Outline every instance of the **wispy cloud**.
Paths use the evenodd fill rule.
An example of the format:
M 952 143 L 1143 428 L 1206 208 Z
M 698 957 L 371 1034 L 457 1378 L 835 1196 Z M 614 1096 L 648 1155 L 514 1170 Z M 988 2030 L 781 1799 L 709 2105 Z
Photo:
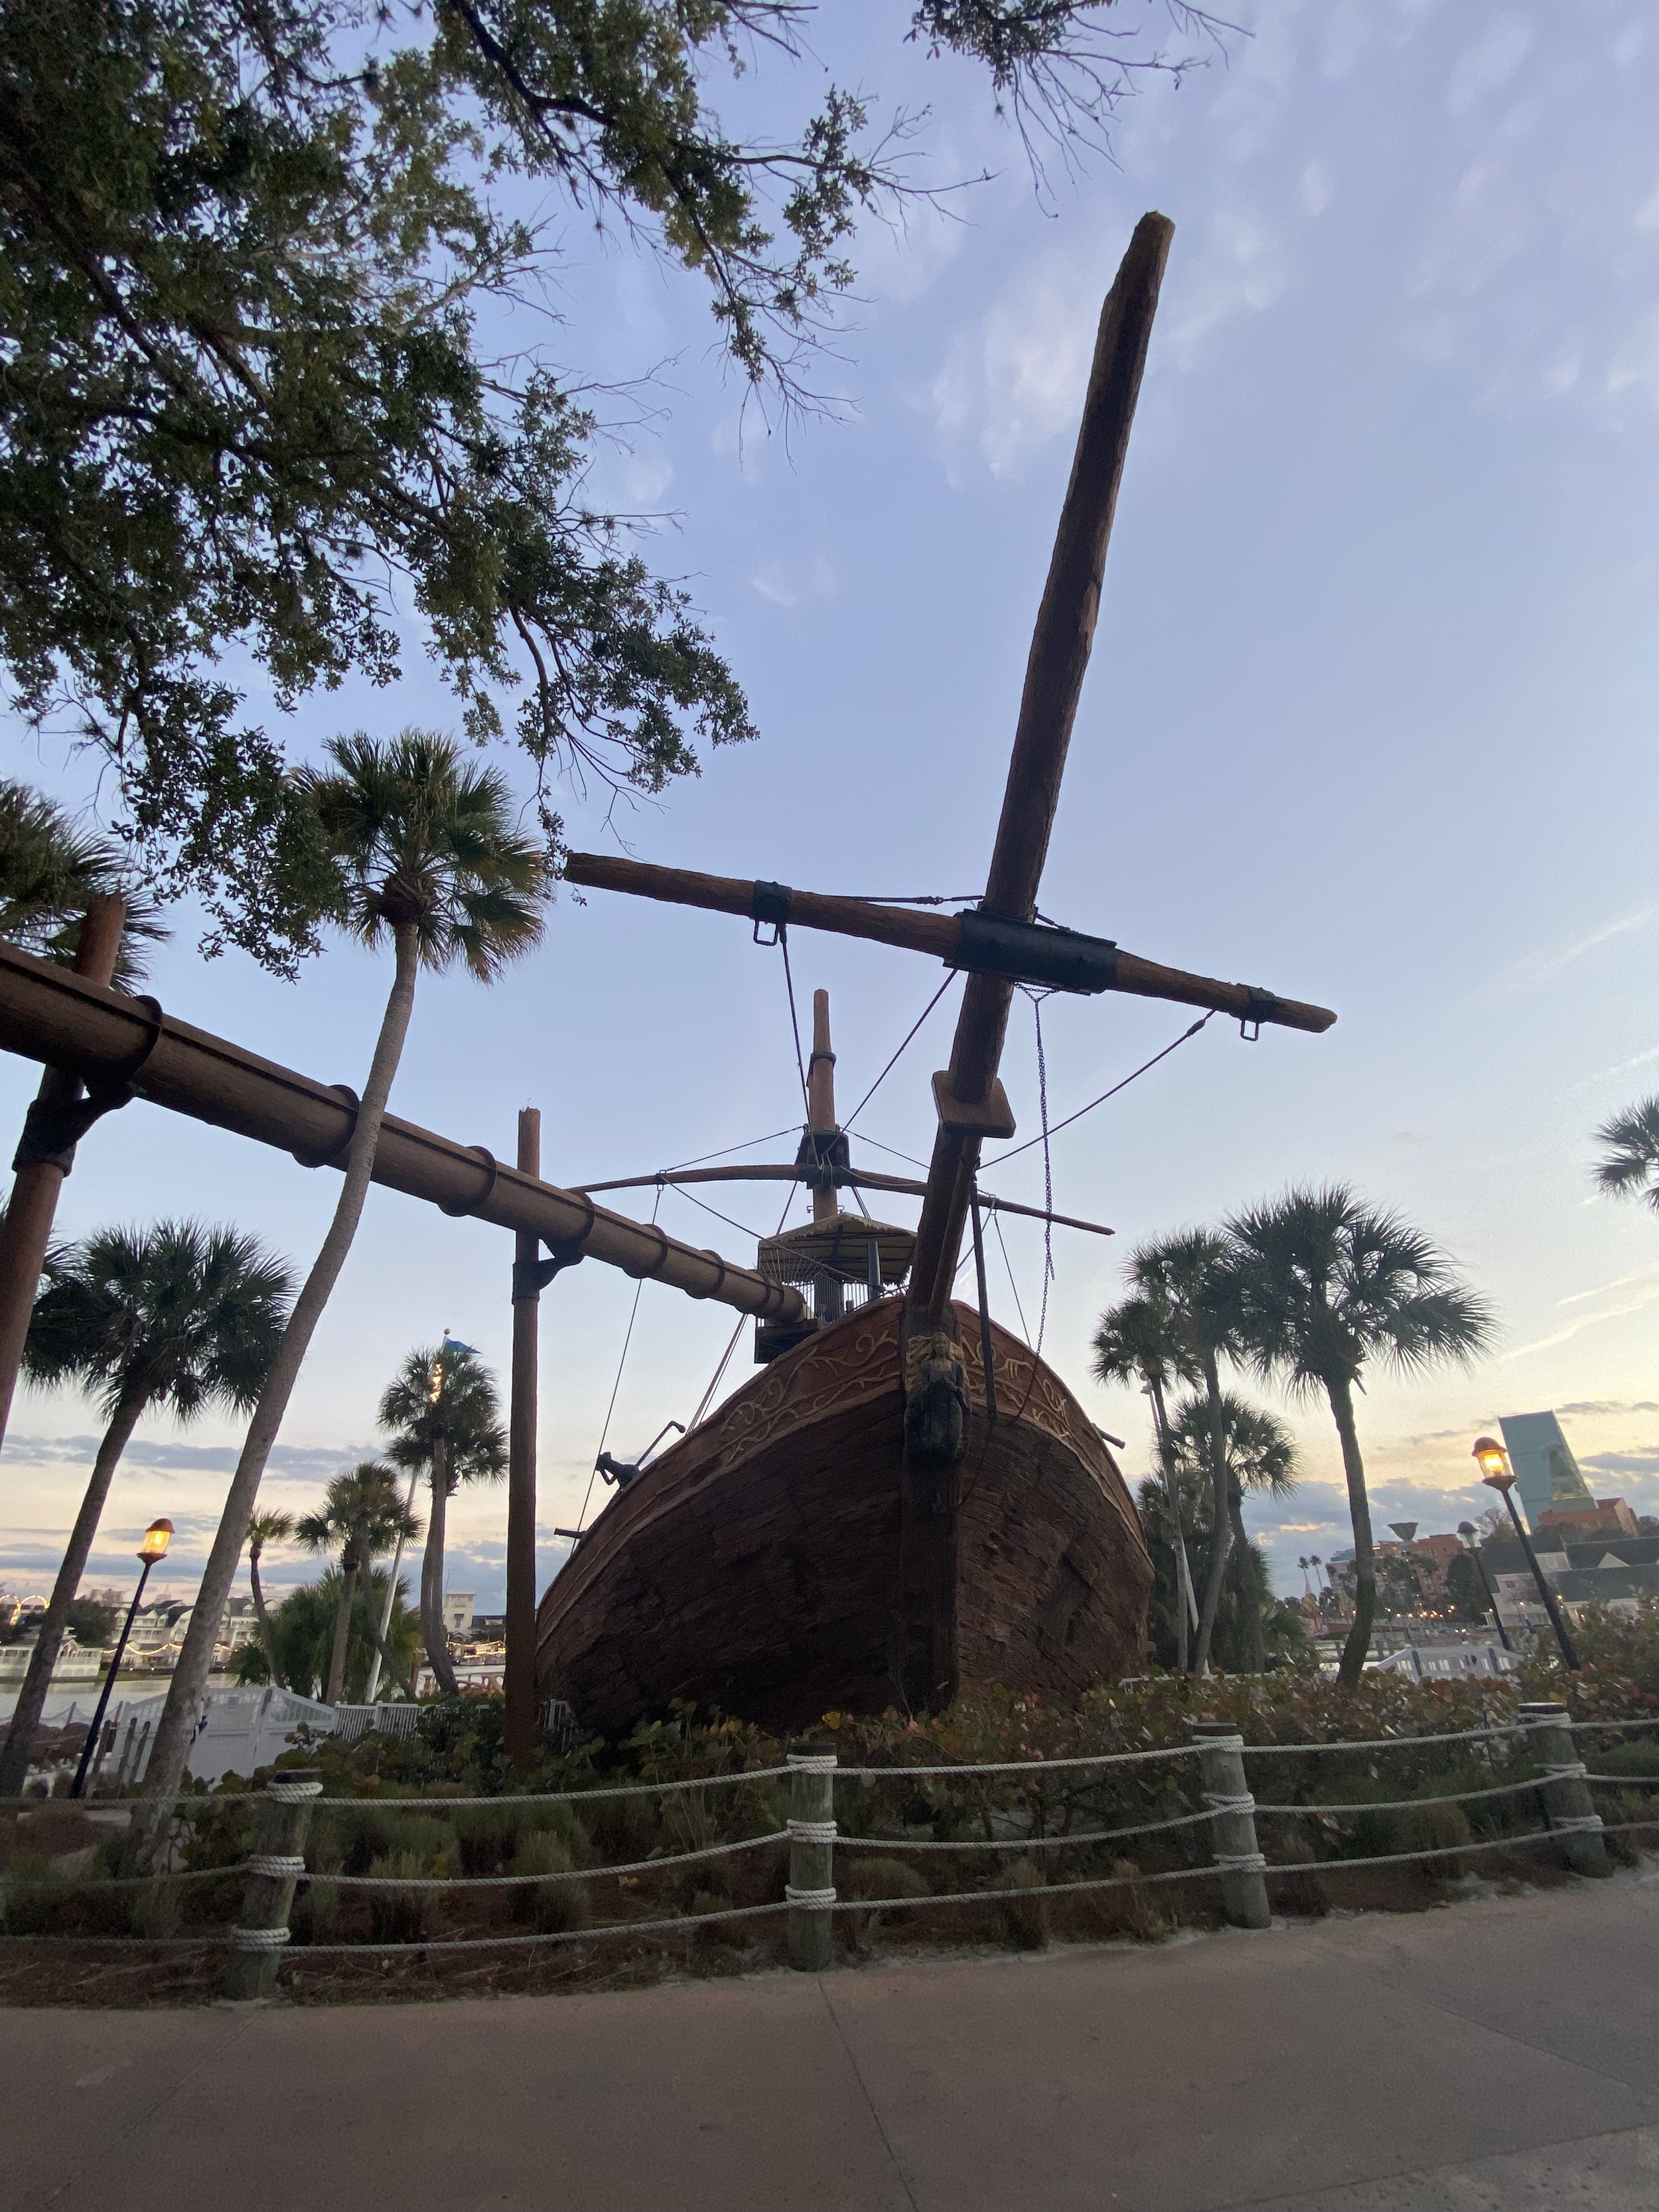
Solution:
M 1506 979 L 1514 987 L 1534 986 L 1553 981 L 1583 957 L 1610 942 L 1646 928 L 1659 914 L 1659 903 L 1648 902 L 1552 951 L 1532 955 L 1516 964 Z

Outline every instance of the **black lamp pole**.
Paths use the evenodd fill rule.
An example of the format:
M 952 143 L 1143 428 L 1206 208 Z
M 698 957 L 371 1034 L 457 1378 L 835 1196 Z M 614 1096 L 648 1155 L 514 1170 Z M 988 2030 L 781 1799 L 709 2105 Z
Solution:
M 81 1798 L 94 1754 L 114 1685 L 151 1568 L 164 1555 L 173 1528 L 170 1520 L 151 1523 L 137 1556 L 142 1566 L 140 1579 L 109 1667 L 70 1792 L 71 1798 Z
M 1467 1548 L 1474 1559 L 1480 1578 L 1502 1647 L 1511 1653 L 1514 1648 L 1501 1618 L 1495 1595 L 1479 1545 L 1474 1540 L 1475 1534 L 1474 1523 L 1463 1523 L 1459 1525 L 1459 1534 L 1468 1537 Z
M 1541 1600 L 1545 1607 L 1565 1663 L 1571 1671 L 1577 1672 L 1580 1665 L 1562 1610 L 1543 1572 L 1530 1539 L 1515 1504 L 1510 1487 L 1506 1485 L 1493 1485 L 1502 1488 L 1510 1516 L 1526 1557 Z

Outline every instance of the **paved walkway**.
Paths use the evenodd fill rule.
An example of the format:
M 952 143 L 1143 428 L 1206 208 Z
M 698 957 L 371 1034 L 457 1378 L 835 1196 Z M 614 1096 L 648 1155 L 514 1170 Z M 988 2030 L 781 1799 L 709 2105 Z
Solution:
M 615 1994 L 325 2010 L 222 2007 L 172 2013 L 0 2012 L 0 2169 L 8 2208 L 149 2212 L 228 2203 L 240 2212 L 313 2212 L 319 2203 L 407 2212 L 1652 2212 L 1659 2203 L 1659 1874 L 1547 1894 L 1135 1948 L 893 1966 Z

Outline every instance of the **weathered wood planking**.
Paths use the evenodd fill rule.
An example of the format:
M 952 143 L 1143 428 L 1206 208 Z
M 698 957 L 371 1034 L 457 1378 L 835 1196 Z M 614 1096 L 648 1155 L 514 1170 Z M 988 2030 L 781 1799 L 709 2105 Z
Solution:
M 898 1367 L 899 1299 L 872 1304 L 781 1356 L 614 1499 L 544 1597 L 537 1622 L 540 1691 L 569 1699 L 583 1724 L 613 1735 L 678 1698 L 786 1729 L 811 1727 L 825 1711 L 878 1711 L 896 1702 L 891 1651 L 894 1585 L 898 1569 L 902 1409 Z M 957 1607 L 962 1685 L 1068 1694 L 1140 1665 L 1152 1570 L 1131 1497 L 1109 1452 L 1066 1387 L 1018 1339 L 993 1328 L 999 1421 L 986 1424 L 975 1316 L 959 1308 L 973 1415 L 962 1470 Z

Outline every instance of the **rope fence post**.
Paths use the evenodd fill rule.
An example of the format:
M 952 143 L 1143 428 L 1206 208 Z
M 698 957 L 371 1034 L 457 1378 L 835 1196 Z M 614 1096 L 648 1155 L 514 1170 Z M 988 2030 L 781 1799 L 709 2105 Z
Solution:
M 289 1920 L 297 1881 L 305 1872 L 303 1849 L 313 1800 L 322 1793 L 322 1781 L 318 1771 L 288 1770 L 273 1773 L 266 1786 L 258 1849 L 244 1863 L 247 1878 L 238 1923 L 231 1928 L 224 1994 L 233 2002 L 269 1998 L 274 1990 L 281 1952 L 289 1940 Z
M 1224 1914 L 1231 1925 L 1265 1930 L 1272 1924 L 1265 1878 L 1267 1862 L 1259 1847 L 1255 1822 L 1255 1802 L 1245 1775 L 1243 1735 L 1224 1720 L 1194 1723 L 1193 1732 L 1200 1762 L 1205 1798 L 1212 1809 L 1213 1857 L 1220 1870 Z
M 833 1959 L 834 1845 L 836 1830 L 834 1816 L 834 1778 L 838 1760 L 834 1752 L 823 1743 L 811 1743 L 787 1754 L 791 1777 L 791 1802 L 787 1829 L 790 1843 L 790 1861 L 787 1886 L 788 1959 L 794 1970 L 817 1973 L 829 1969 Z
M 1595 1811 L 1583 1761 L 1577 1756 L 1566 1706 L 1553 1703 L 1522 1703 L 1518 1715 L 1528 1735 L 1531 1748 L 1545 1778 L 1541 1790 L 1550 1830 L 1560 1836 L 1567 1862 L 1576 1873 L 1595 1879 L 1612 1875 L 1601 1816 Z

